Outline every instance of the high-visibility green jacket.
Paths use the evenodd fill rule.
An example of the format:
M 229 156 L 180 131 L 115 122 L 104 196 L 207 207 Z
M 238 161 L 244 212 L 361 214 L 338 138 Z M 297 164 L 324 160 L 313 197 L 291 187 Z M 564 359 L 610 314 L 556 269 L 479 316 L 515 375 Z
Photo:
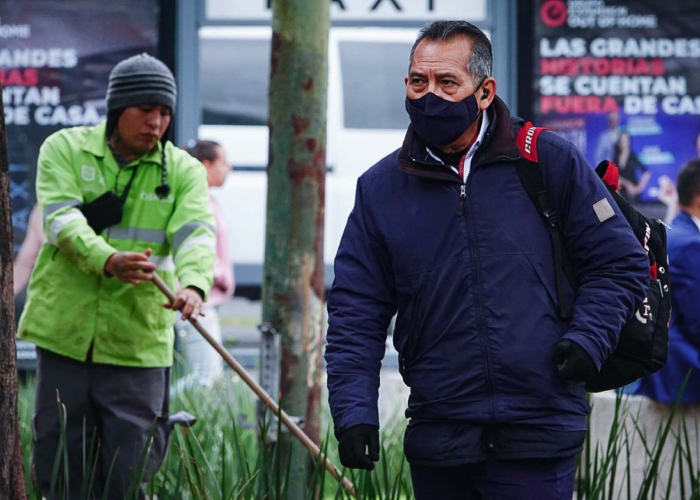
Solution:
M 85 360 L 92 345 L 92 362 L 135 367 L 166 367 L 172 364 L 174 312 L 163 307 L 167 299 L 151 282 L 143 282 L 137 286 L 120 282 L 116 277 L 105 277 L 104 266 L 109 257 L 119 251 L 143 252 L 151 247 L 158 274 L 174 289 L 176 277 L 180 288 L 195 286 L 207 294 L 212 284 L 216 237 L 213 217 L 210 210 L 205 167 L 201 163 L 169 142 L 165 145 L 169 197 L 160 200 L 154 191 L 161 182 L 161 146 L 120 169 L 106 143 L 104 123 L 93 127 L 78 127 L 62 130 L 49 137 L 40 148 L 36 187 L 38 202 L 42 211 L 47 242 L 42 246 L 28 287 L 27 300 L 18 329 L 18 336 L 50 351 L 78 360 Z M 110 189 L 120 195 L 136 167 L 136 174 L 126 202 L 122 222 L 96 235 L 77 206 L 95 199 Z

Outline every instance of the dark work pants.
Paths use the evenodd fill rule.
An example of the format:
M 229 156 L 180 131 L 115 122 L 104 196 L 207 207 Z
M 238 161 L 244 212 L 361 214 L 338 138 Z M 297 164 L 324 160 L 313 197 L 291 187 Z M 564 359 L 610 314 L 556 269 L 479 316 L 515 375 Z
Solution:
M 503 460 L 490 459 L 484 462 L 448 467 L 431 467 L 411 465 L 410 469 L 416 500 L 525 500 L 529 499 L 546 500 L 572 500 L 573 492 L 576 456 L 561 458 L 541 459 Z
M 43 494 L 47 499 L 60 498 L 78 499 L 87 497 L 85 486 L 92 482 L 90 498 L 101 498 L 104 490 L 108 490 L 110 499 L 123 499 L 132 483 L 136 489 L 142 488 L 141 483 L 148 481 L 160 466 L 167 448 L 169 431 L 167 421 L 169 401 L 169 368 L 134 368 L 81 362 L 38 348 L 37 353 L 36 399 L 33 418 L 34 438 L 34 472 L 40 480 Z M 65 408 L 66 420 L 65 437 L 68 467 L 68 486 L 61 484 L 60 491 L 50 492 L 52 473 L 61 435 L 61 423 L 57 397 Z M 153 442 L 141 479 L 134 473 L 151 434 Z M 93 437 L 96 448 L 94 463 L 89 464 L 90 448 Z M 63 483 L 64 466 L 61 462 L 58 476 Z M 145 497 L 142 490 L 138 498 Z

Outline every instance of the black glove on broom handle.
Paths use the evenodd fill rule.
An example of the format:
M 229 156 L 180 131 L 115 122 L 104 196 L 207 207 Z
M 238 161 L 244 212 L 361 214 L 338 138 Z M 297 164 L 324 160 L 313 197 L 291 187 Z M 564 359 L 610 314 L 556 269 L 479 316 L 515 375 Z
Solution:
M 333 477 L 341 482 L 345 489 L 353 498 L 357 498 L 354 486 L 348 478 L 343 476 L 339 468 L 326 457 L 319 448 L 304 432 L 297 424 L 290 419 L 286 412 L 280 409 L 277 403 L 251 376 L 222 345 L 212 338 L 195 318 L 188 319 L 194 327 L 221 356 L 226 362 L 244 381 L 272 412 L 279 417 L 282 422 L 289 430 L 311 453 L 315 458 L 324 462 L 326 468 Z M 166 283 L 154 272 L 152 281 L 171 302 L 175 301 L 175 296 Z

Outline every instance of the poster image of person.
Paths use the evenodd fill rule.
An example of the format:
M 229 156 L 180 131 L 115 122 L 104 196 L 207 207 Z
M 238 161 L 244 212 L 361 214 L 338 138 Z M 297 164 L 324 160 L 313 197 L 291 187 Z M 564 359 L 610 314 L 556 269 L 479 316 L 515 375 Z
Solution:
M 608 113 L 608 127 L 598 138 L 596 145 L 594 166 L 598 164 L 602 161 L 612 159 L 615 151 L 615 147 L 620 136 L 619 119 L 619 113 L 616 111 Z
M 620 134 L 614 149 L 614 163 L 618 166 L 620 173 L 621 194 L 627 199 L 631 201 L 637 201 L 640 193 L 644 191 L 649 181 L 651 174 L 646 166 L 640 161 L 638 157 L 632 149 L 632 141 L 629 132 L 623 130 Z

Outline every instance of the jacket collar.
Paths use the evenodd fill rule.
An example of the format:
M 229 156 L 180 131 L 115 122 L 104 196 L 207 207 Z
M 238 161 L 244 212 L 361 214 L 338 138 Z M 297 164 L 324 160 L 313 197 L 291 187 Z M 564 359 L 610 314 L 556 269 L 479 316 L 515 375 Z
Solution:
M 88 129 L 88 133 L 85 136 L 82 146 L 83 150 L 99 158 L 104 158 L 106 154 L 112 155 L 108 148 L 105 136 L 106 132 L 106 122 L 103 122 L 93 127 Z M 149 162 L 161 165 L 162 161 L 162 150 L 163 146 L 160 140 L 157 145 L 150 151 L 135 161 L 139 163 L 144 162 Z
M 474 165 L 485 164 L 501 159 L 514 161 L 521 157 L 515 139 L 509 111 L 505 103 L 496 95 L 494 100 L 487 110 L 489 122 L 482 144 L 475 154 Z M 398 157 L 399 168 L 407 173 L 443 180 L 462 183 L 462 179 L 448 167 L 446 167 L 429 154 L 426 145 L 414 131 L 411 125 L 408 130 Z
M 102 158 L 104 157 L 107 151 L 107 146 L 105 138 L 106 130 L 106 122 L 102 122 L 96 126 L 88 129 L 88 133 L 85 135 L 82 147 L 83 150 L 95 156 Z
M 697 219 L 688 213 L 681 209 L 678 214 L 675 218 L 672 225 L 675 226 L 686 226 L 692 230 L 700 234 L 700 227 Z

